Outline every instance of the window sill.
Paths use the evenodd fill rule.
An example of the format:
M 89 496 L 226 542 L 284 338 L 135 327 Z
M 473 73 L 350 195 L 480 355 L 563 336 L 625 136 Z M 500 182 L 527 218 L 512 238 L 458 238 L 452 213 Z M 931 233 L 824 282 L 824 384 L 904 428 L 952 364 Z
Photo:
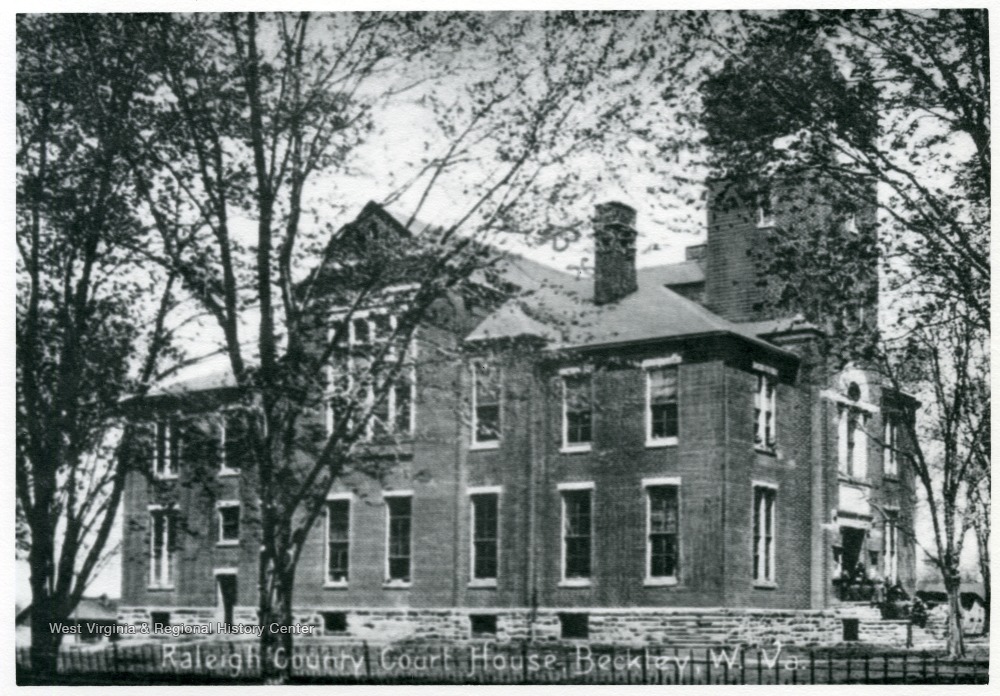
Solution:
M 216 547 L 234 547 L 239 545 L 239 539 L 235 540 L 224 540 L 216 542 Z
M 412 582 L 392 581 L 387 582 L 383 583 L 383 589 L 388 590 L 408 590 L 412 588 Z
M 174 480 L 178 479 L 178 474 L 154 474 L 154 480 L 165 481 Z
M 898 473 L 883 473 L 883 479 L 888 481 L 899 482 L 900 478 Z
M 754 445 L 754 451 L 757 453 L 774 457 L 778 456 L 777 455 L 777 450 L 775 446 Z
M 660 448 L 674 446 L 678 446 L 678 437 L 674 437 L 658 439 L 647 439 L 645 444 L 646 448 Z
M 494 441 L 490 442 L 474 442 L 470 444 L 469 451 L 475 451 L 494 450 L 499 449 L 500 445 L 499 441 Z
M 324 589 L 341 590 L 346 590 L 349 586 L 347 581 L 326 581 L 324 584 Z
M 753 586 L 756 589 L 761 589 L 772 590 L 777 589 L 777 583 L 774 581 L 761 581 L 755 580 Z
M 177 588 L 173 585 L 165 586 L 167 585 L 151 585 L 147 587 L 147 591 L 161 592 L 164 591 L 172 591 Z
M 240 475 L 240 470 L 236 469 L 220 469 L 218 476 L 221 477 L 231 477 Z
M 584 444 L 563 445 L 560 449 L 560 453 L 566 454 L 585 453 L 592 451 L 592 446 L 589 442 Z
M 471 589 L 496 589 L 497 585 L 497 579 L 489 579 L 483 578 L 481 579 L 473 579 L 469 581 L 468 586 Z
M 679 583 L 676 577 L 647 577 L 644 581 L 644 587 L 658 587 L 675 586 Z
M 564 579 L 559 582 L 558 587 L 563 588 L 587 588 L 591 587 L 591 583 L 590 579 Z

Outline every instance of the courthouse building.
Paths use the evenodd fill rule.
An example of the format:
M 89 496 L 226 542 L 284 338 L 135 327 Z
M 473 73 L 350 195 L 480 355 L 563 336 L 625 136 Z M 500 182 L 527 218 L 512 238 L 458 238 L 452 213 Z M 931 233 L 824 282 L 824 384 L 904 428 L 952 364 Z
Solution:
M 636 268 L 636 211 L 616 202 L 596 206 L 594 273 L 577 278 L 519 258 L 505 260 L 483 294 L 454 301 L 448 332 L 435 327 L 432 350 L 418 330 L 415 353 L 429 355 L 446 342 L 461 359 L 417 361 L 404 388 L 396 388 L 384 408 L 395 435 L 384 477 L 349 474 L 329 493 L 327 509 L 305 544 L 294 594 L 297 620 L 316 624 L 322 634 L 374 639 L 402 637 L 505 637 L 670 640 L 673 616 L 810 619 L 814 641 L 864 599 L 860 577 L 887 578 L 913 591 L 915 554 L 911 538 L 913 487 L 898 426 L 918 404 L 883 387 L 876 374 L 858 367 L 833 370 L 818 349 L 823 330 L 777 312 L 761 279 L 769 228 L 843 223 L 859 234 L 875 234 L 874 211 L 840 212 L 818 200 L 798 206 L 764 196 L 746 205 L 717 182 L 709 186 L 707 243 L 688 248 L 684 263 Z M 158 430 L 147 473 L 131 473 L 125 499 L 122 622 L 256 621 L 259 541 L 242 510 L 245 485 L 224 406 L 236 391 L 225 372 L 180 381 L 145 400 L 142 413 Z M 210 486 L 185 485 L 184 419 L 218 422 L 219 446 Z M 353 316 L 350 343 L 371 342 L 393 318 L 373 306 Z M 387 211 L 370 203 L 351 225 L 402 226 Z M 388 457 L 375 438 L 358 449 L 360 457 Z M 872 321 L 877 311 L 874 300 L 860 311 Z

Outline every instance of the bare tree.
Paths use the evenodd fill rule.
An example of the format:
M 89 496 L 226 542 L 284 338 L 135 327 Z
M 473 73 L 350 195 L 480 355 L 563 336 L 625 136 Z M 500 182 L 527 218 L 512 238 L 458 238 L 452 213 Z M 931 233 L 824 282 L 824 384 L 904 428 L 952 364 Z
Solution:
M 124 488 L 132 432 L 122 419 L 118 401 L 142 390 L 151 382 L 168 342 L 167 316 L 173 307 L 171 274 L 140 269 L 142 261 L 129 251 L 148 234 L 131 212 L 116 118 L 134 108 L 145 83 L 138 48 L 131 56 L 118 44 L 120 23 L 112 18 L 18 16 L 17 35 L 17 348 L 16 493 L 31 572 L 32 668 L 54 674 L 60 635 L 51 625 L 66 622 L 103 561 Z M 100 113 L 90 108 L 90 95 L 83 97 L 84 72 L 107 109 Z

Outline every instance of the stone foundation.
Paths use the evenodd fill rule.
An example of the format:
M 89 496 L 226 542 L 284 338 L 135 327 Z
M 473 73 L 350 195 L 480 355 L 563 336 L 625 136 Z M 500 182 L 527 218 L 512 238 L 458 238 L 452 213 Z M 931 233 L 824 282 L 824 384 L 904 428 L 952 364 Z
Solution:
M 564 641 L 561 613 L 587 614 L 587 643 L 630 646 L 661 645 L 684 647 L 735 646 L 770 646 L 780 642 L 786 646 L 828 646 L 844 642 L 844 619 L 858 620 L 858 641 L 905 648 L 908 630 L 907 621 L 882 620 L 875 608 L 860 606 L 847 606 L 823 610 L 695 609 L 653 608 L 538 609 L 535 613 L 523 608 L 469 609 L 346 609 L 338 607 L 295 610 L 295 624 L 313 626 L 312 636 L 340 640 L 378 643 L 492 640 L 500 643 L 526 641 L 549 643 Z M 207 626 L 210 634 L 215 634 L 220 618 L 215 608 L 169 608 L 171 626 Z M 168 610 L 124 607 L 119 610 L 118 623 L 139 626 L 151 623 L 151 612 Z M 475 614 L 495 617 L 495 632 L 473 633 L 472 618 Z M 257 610 L 251 607 L 237 607 L 234 612 L 234 623 L 256 625 Z M 325 631 L 324 613 L 330 612 L 346 623 L 346 630 Z M 145 638 L 177 638 L 174 634 L 141 634 Z M 921 647 L 929 647 L 927 634 L 918 630 Z

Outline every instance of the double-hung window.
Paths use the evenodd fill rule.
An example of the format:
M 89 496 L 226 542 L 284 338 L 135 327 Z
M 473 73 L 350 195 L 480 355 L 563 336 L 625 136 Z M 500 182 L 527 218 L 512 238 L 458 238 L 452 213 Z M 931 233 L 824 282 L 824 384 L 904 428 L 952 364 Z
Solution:
M 673 356 L 668 358 L 643 361 L 646 397 L 645 418 L 646 442 L 647 446 L 660 446 L 676 444 L 679 429 L 678 394 L 678 368 L 679 356 Z
M 563 371 L 562 376 L 563 442 L 563 451 L 585 451 L 591 449 L 592 437 L 592 384 L 590 371 L 572 369 Z
M 766 188 L 762 188 L 755 193 L 755 224 L 757 228 L 769 228 L 775 226 L 775 221 L 771 191 Z
M 411 550 L 412 532 L 412 493 L 383 493 L 387 511 L 387 547 L 386 563 L 387 583 L 391 585 L 410 585 L 412 570 Z
M 244 415 L 239 412 L 231 411 L 223 414 L 220 423 L 221 454 L 220 475 L 234 475 L 239 473 L 243 461 L 248 453 L 248 439 Z
M 471 537 L 471 564 L 472 572 L 471 585 L 496 585 L 498 573 L 499 547 L 498 543 L 499 533 L 499 487 L 470 488 Z
M 589 585 L 592 569 L 592 513 L 593 483 L 582 483 L 580 484 L 560 484 L 562 504 L 562 585 Z
M 156 423 L 155 432 L 154 477 L 162 479 L 175 478 L 178 472 L 181 443 L 178 423 L 173 420 L 161 420 Z
M 326 517 L 326 544 L 327 548 L 326 577 L 327 586 L 347 585 L 349 577 L 350 525 L 351 500 L 349 495 L 337 495 L 327 500 Z
M 680 539 L 679 534 L 679 479 L 648 479 L 643 482 L 646 495 L 646 514 L 647 528 L 646 551 L 646 584 L 676 584 L 678 576 Z
M 238 545 L 240 538 L 240 505 L 238 501 L 226 501 L 217 503 L 217 545 Z
M 884 430 L 883 439 L 883 475 L 889 477 L 894 477 L 898 476 L 899 460 L 900 455 L 899 450 L 899 416 L 892 412 L 884 414 L 884 419 L 883 426 Z
M 501 378 L 499 366 L 486 361 L 472 361 L 472 444 L 473 448 L 493 448 L 499 445 L 501 426 Z
M 773 451 L 776 445 L 776 412 L 777 372 L 767 367 L 755 364 L 756 384 L 754 396 L 755 448 L 764 450 Z
M 775 584 L 775 544 L 776 512 L 776 488 L 766 484 L 755 484 L 753 488 L 753 577 L 755 584 L 770 585 Z
M 176 561 L 176 517 L 173 511 L 157 507 L 149 507 L 150 548 L 150 564 L 149 587 L 159 589 L 168 589 L 174 587 L 174 581 Z
M 327 433 L 331 435 L 337 419 L 337 403 L 350 408 L 355 418 L 370 415 L 363 434 L 365 438 L 412 435 L 415 427 L 415 411 L 416 371 L 411 357 L 415 352 L 415 346 L 399 347 L 396 316 L 377 310 L 362 310 L 355 313 L 349 324 L 340 327 L 341 337 L 338 353 L 343 357 L 343 367 L 328 370 L 328 392 L 324 399 L 324 421 Z M 338 329 L 330 329 L 330 340 Z

